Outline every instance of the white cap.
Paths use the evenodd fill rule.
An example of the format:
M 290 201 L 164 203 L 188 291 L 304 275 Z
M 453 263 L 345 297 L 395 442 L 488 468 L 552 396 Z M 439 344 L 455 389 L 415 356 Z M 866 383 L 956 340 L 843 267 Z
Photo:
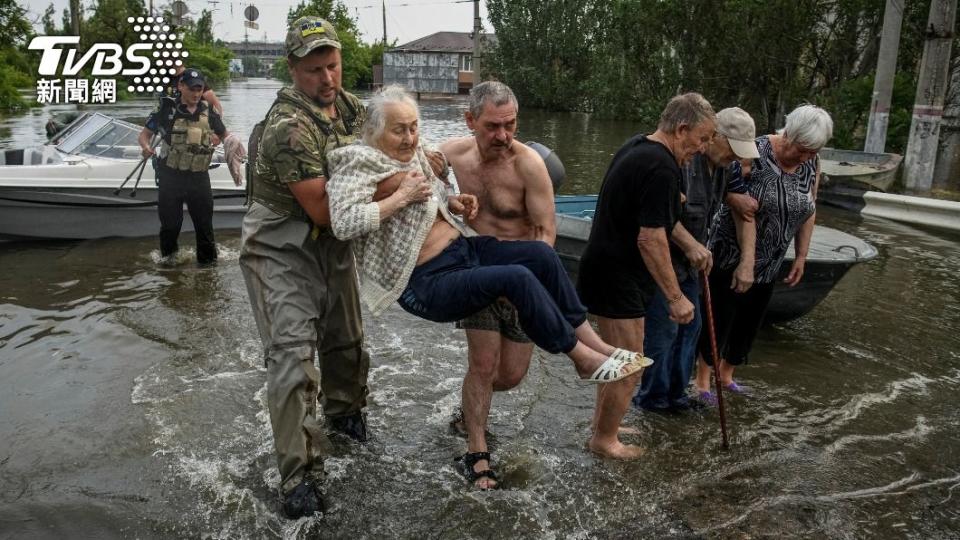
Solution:
M 747 112 L 737 107 L 731 107 L 719 111 L 716 115 L 716 132 L 726 137 L 733 151 L 739 158 L 748 159 L 756 159 L 760 157 L 756 144 L 756 132 L 754 120 Z

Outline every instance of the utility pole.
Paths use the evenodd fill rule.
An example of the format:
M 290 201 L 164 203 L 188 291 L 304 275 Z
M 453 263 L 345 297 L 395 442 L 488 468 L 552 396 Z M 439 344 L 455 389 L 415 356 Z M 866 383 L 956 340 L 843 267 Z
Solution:
M 873 92 L 864 151 L 875 153 L 883 153 L 885 149 L 885 143 L 888 125 L 892 91 L 896 67 L 903 12 L 903 0 L 886 0 L 886 4 Z
M 944 112 L 941 123 L 940 144 L 934 171 L 933 188 L 954 191 L 960 191 L 960 55 L 955 55 L 951 63 L 950 82 L 944 106 Z
M 950 57 L 956 13 L 956 0 L 932 0 L 926 30 L 926 38 L 905 160 L 905 181 L 908 191 L 925 193 L 931 190 L 939 140 L 939 135 L 950 64 Z
M 71 28 L 72 35 L 79 36 L 80 34 L 80 0 L 70 0 Z
M 480 9 L 479 0 L 474 0 L 474 14 L 473 37 L 473 56 L 472 60 L 473 80 L 473 86 L 482 81 L 479 80 L 481 63 L 480 58 L 481 28 Z
M 382 0 L 382 9 L 383 31 L 383 43 L 384 51 L 386 50 L 387 42 L 387 34 L 386 15 L 385 0 Z

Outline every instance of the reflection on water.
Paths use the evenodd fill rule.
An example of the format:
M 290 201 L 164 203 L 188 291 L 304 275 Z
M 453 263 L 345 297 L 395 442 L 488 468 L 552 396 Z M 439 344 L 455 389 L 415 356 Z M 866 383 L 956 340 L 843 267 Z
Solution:
M 461 331 L 415 319 L 396 307 L 364 321 L 372 359 L 370 421 L 374 438 L 366 447 L 335 439 L 325 487 L 330 508 L 323 520 L 287 521 L 277 516 L 275 467 L 259 343 L 238 266 L 239 234 L 220 233 L 220 264 L 212 269 L 196 269 L 188 252 L 172 270 L 156 267 L 154 239 L 114 239 L 69 243 L 6 244 L 0 247 L 0 518 L 2 536 L 73 537 L 78 530 L 93 536 L 251 538 L 287 537 L 452 538 L 760 537 L 901 538 L 956 538 L 960 476 L 960 418 L 954 402 L 960 387 L 960 238 L 822 209 L 820 221 L 866 239 L 879 248 L 879 258 L 853 269 L 822 304 L 806 318 L 762 331 L 750 364 L 737 372 L 757 395 L 729 401 L 731 450 L 721 452 L 715 413 L 668 416 L 630 412 L 626 421 L 643 433 L 629 439 L 648 448 L 646 457 L 632 464 L 598 460 L 585 451 L 594 391 L 579 384 L 567 358 L 537 352 L 527 378 L 518 389 L 496 396 L 491 416 L 493 452 L 505 489 L 489 493 L 471 492 L 454 470 L 452 458 L 465 450 L 462 440 L 446 432 L 447 415 L 458 400 L 467 355 Z M 611 154 L 636 128 L 628 123 L 525 110 L 521 114 L 521 139 L 536 139 L 556 149 L 567 167 L 570 192 L 594 192 Z M 264 113 L 277 86 L 269 81 L 252 81 L 222 89 L 228 126 L 243 134 Z M 462 100 L 424 103 L 423 132 L 433 142 L 464 133 Z M 3 124 L 17 142 L 42 140 L 43 115 L 35 111 Z M 135 119 L 148 104 L 124 104 L 111 112 Z

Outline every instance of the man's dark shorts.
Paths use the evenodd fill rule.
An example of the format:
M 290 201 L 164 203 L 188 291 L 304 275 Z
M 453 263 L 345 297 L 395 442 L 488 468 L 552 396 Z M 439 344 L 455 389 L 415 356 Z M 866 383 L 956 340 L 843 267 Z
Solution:
M 520 326 L 518 313 L 515 307 L 505 300 L 498 300 L 480 311 L 455 323 L 457 328 L 468 330 L 482 330 L 498 332 L 508 340 L 518 343 L 531 343 L 530 339 L 525 334 Z
M 581 260 L 578 274 L 577 291 L 582 303 L 587 307 L 590 314 L 611 319 L 636 319 L 643 318 L 655 291 L 628 266 L 608 261 L 601 263 L 593 263 L 588 260 Z

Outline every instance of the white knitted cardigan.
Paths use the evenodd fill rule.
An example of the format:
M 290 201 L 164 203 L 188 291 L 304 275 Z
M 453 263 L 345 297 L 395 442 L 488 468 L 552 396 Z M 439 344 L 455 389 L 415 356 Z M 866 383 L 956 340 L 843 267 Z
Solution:
M 376 316 L 398 299 L 407 285 L 421 248 L 431 228 L 438 210 L 456 227 L 463 232 L 462 227 L 451 218 L 447 210 L 447 198 L 446 185 L 433 173 L 421 145 L 408 163 L 391 158 L 376 148 L 358 142 L 330 151 L 327 156 L 330 174 L 326 188 L 329 202 L 332 229 L 335 236 L 342 240 L 352 239 L 358 267 L 361 299 Z M 378 203 L 372 201 L 378 183 L 398 173 L 417 169 L 432 181 L 433 196 L 425 202 L 408 205 L 381 223 Z

